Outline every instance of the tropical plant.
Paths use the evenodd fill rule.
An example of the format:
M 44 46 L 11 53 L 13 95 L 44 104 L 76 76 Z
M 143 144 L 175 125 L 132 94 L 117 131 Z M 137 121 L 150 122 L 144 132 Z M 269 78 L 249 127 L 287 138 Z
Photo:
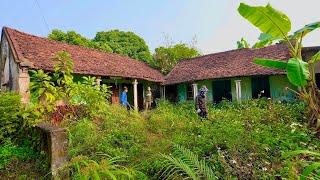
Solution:
M 251 47 L 250 46 L 247 41 L 243 38 L 240 39 L 242 40 L 237 41 L 237 49 L 247 48 Z
M 290 51 L 291 57 L 287 62 L 279 60 L 275 60 L 256 57 L 254 61 L 257 64 L 268 67 L 282 69 L 286 71 L 289 81 L 294 85 L 301 88 L 301 90 L 295 92 L 299 97 L 307 103 L 309 115 L 309 125 L 312 127 L 319 127 L 320 115 L 320 92 L 316 85 L 315 72 L 315 65 L 320 59 L 319 52 L 309 59 L 303 59 L 302 54 L 302 43 L 303 39 L 307 34 L 320 27 L 320 22 L 309 24 L 290 35 L 288 35 L 291 29 L 291 21 L 285 14 L 275 9 L 269 4 L 265 7 L 261 6 L 251 6 L 241 3 L 238 9 L 241 16 L 242 16 L 268 36 L 269 37 L 264 38 L 267 42 L 271 39 L 278 39 L 287 43 Z
M 311 178 L 320 179 L 320 153 L 307 150 L 296 150 L 298 151 L 294 151 L 287 153 L 285 153 L 284 156 L 286 158 L 291 157 L 295 157 L 301 155 L 312 157 L 308 164 L 304 169 L 301 174 L 300 177 L 301 180 L 305 180 Z M 302 158 L 301 159 L 305 159 L 306 157 Z
M 161 155 L 164 160 L 164 168 L 162 171 L 160 176 L 165 178 L 166 179 L 175 179 L 172 177 L 180 176 L 186 179 L 200 180 L 201 179 L 209 179 L 207 180 L 217 179 L 212 167 L 209 166 L 204 159 L 199 161 L 199 157 L 195 154 L 189 150 L 181 146 L 177 145 L 175 145 L 173 155 L 169 155 L 161 154 Z
M 42 70 L 32 71 L 30 88 L 34 103 L 34 112 L 28 110 L 23 113 L 23 117 L 26 119 L 34 118 L 35 117 L 42 118 L 41 114 L 42 115 L 49 116 L 48 118 L 50 119 L 53 111 L 57 109 L 58 106 L 64 106 L 66 107 L 61 109 L 64 111 L 72 110 L 74 112 L 70 114 L 78 114 L 73 110 L 77 108 L 74 106 L 85 105 L 90 105 L 95 107 L 100 106 L 102 102 L 106 102 L 110 95 L 109 87 L 105 85 L 101 85 L 97 84 L 95 77 L 82 77 L 83 81 L 74 82 L 73 75 L 73 62 L 69 53 L 65 51 L 61 51 L 56 53 L 56 54 L 52 59 L 54 62 L 54 73 L 47 73 Z

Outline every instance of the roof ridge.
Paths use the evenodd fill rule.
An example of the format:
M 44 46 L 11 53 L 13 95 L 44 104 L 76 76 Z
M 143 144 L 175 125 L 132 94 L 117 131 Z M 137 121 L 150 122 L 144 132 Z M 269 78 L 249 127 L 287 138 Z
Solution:
M 270 48 L 276 46 L 282 45 L 282 43 L 279 43 L 275 44 L 267 46 L 260 48 L 248 48 L 234 49 L 225 51 L 221 51 L 207 54 L 191 58 L 188 58 L 184 59 L 178 63 L 185 61 L 194 60 L 196 59 L 205 57 L 215 55 L 227 53 L 239 51 L 249 50 L 250 51 L 255 51 L 267 48 Z

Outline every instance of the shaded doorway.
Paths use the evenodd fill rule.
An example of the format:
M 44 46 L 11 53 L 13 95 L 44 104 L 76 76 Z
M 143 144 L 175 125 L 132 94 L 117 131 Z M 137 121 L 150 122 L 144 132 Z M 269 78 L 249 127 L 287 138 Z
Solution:
M 232 100 L 231 87 L 231 80 L 216 80 L 218 81 L 213 81 L 212 84 L 213 102 L 213 103 L 217 103 L 216 104 L 222 101 L 223 100 L 227 100 L 231 101 Z
M 144 99 L 143 94 L 144 94 L 143 90 L 144 92 L 143 85 L 144 84 L 138 84 L 137 89 L 138 87 L 138 108 L 139 110 L 143 110 L 144 108 Z
M 165 86 L 165 99 L 171 102 L 174 102 L 175 103 L 179 101 L 178 96 L 178 92 L 177 85 L 167 85 L 169 86 Z
M 268 98 L 271 97 L 270 94 L 270 88 L 269 77 L 267 76 L 262 76 L 260 77 L 252 77 L 251 81 L 252 83 L 252 98 L 257 98 L 264 97 Z
M 316 83 L 318 88 L 320 88 L 320 73 L 317 73 L 316 76 Z

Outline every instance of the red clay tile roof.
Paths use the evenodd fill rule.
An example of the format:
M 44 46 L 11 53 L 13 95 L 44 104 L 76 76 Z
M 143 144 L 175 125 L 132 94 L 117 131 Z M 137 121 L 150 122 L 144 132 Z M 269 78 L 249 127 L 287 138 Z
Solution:
M 3 32 L 7 35 L 10 45 L 13 46 L 13 53 L 17 61 L 24 64 L 30 64 L 30 68 L 37 69 L 41 69 L 49 71 L 53 71 L 53 61 L 50 59 L 56 52 L 64 50 L 69 52 L 74 62 L 74 72 L 78 74 L 121 77 L 134 78 L 157 82 L 164 82 L 164 77 L 160 72 L 152 68 L 145 63 L 128 57 L 116 54 L 103 52 L 94 49 L 71 45 L 24 33 L 14 29 L 4 27 Z
M 239 49 L 223 52 L 211 54 L 190 59 L 185 60 L 178 63 L 174 68 L 165 78 L 165 84 L 175 84 L 185 82 L 190 82 L 198 80 L 224 78 L 244 76 L 263 75 L 282 74 L 286 73 L 284 71 L 275 69 L 267 68 L 254 64 L 252 60 L 256 57 L 284 60 L 288 60 L 290 57 L 289 49 L 286 45 L 282 43 L 258 49 Z

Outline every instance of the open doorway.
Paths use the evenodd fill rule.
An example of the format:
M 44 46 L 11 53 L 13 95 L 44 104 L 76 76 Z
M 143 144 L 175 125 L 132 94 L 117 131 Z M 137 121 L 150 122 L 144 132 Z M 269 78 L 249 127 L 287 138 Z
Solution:
M 252 77 L 252 98 L 256 98 L 265 97 L 269 98 L 270 96 L 270 88 L 269 77 L 267 76 L 263 76 L 259 77 Z
M 213 102 L 217 104 L 218 103 L 225 99 L 230 101 L 232 100 L 231 87 L 231 80 L 217 80 L 212 82 L 213 84 L 212 88 L 213 98 Z

